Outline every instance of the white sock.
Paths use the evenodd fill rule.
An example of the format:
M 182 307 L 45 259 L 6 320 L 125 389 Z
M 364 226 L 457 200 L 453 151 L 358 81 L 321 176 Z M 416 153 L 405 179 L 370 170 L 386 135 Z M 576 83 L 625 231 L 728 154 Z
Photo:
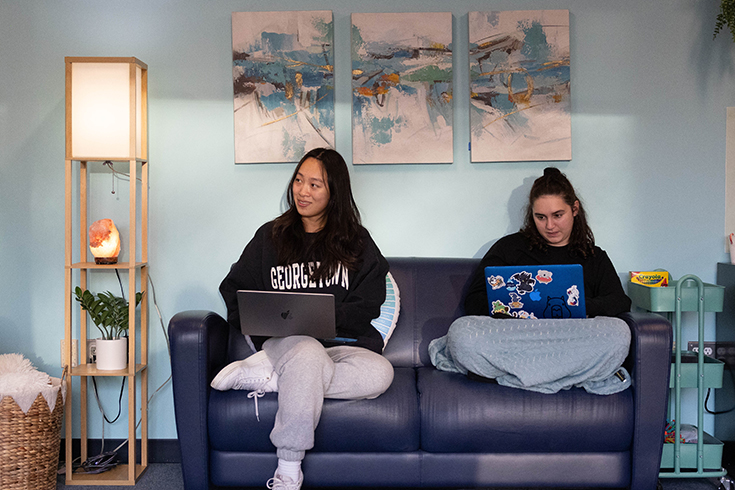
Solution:
M 278 465 L 276 473 L 282 477 L 286 477 L 290 478 L 294 482 L 298 482 L 300 475 L 301 461 L 287 461 L 282 459 L 278 459 Z

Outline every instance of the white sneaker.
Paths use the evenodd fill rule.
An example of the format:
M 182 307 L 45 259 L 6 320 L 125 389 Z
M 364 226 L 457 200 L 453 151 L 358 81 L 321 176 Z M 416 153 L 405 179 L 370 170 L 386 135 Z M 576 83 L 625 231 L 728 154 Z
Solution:
M 275 490 L 300 490 L 303 482 L 303 473 L 299 470 L 299 476 L 298 480 L 294 482 L 291 478 L 279 475 L 278 473 L 275 473 L 273 478 L 269 479 L 266 485 L 268 489 Z
M 230 389 L 266 392 L 276 392 L 278 375 L 275 373 L 274 369 L 265 352 L 261 350 L 243 360 L 231 363 L 220 371 L 211 383 L 211 387 L 220 391 L 225 391 Z

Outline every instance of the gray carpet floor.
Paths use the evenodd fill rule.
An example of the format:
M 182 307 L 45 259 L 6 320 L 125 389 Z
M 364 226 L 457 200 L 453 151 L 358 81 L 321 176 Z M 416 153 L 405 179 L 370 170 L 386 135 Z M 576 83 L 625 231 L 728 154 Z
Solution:
M 121 490 L 134 488 L 136 490 L 183 490 L 183 484 L 180 464 L 174 463 L 157 463 L 150 465 L 134 487 L 126 486 L 65 486 L 63 474 L 59 476 L 57 490 Z M 664 490 L 717 490 L 719 483 L 716 479 L 692 479 L 688 478 L 672 479 L 660 479 Z M 513 490 L 536 490 L 534 489 L 521 489 L 517 488 Z M 262 487 L 257 487 L 265 489 L 265 481 Z M 310 490 L 307 486 L 302 490 Z

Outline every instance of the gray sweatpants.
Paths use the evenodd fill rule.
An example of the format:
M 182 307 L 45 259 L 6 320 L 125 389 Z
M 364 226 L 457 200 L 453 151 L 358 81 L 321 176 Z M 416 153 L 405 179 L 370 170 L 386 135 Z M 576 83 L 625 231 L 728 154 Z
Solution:
M 282 338 L 270 338 L 262 346 L 278 375 L 278 409 L 273 430 L 270 435 L 271 442 L 276 446 L 278 458 L 289 461 L 301 461 L 306 451 L 314 446 L 314 432 L 319 422 L 324 398 L 357 400 L 375 398 L 387 390 L 392 382 L 394 373 L 391 363 L 381 355 L 364 348 L 349 346 L 338 346 L 326 348 L 313 338 L 305 336 L 293 336 Z

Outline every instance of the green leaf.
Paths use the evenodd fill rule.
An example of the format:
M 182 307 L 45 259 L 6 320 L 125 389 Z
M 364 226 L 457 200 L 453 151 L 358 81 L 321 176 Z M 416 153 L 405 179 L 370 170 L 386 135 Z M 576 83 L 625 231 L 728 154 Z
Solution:
M 116 296 L 109 291 L 99 293 L 96 296 L 88 290 L 83 290 L 79 287 L 75 287 L 74 292 L 75 298 L 82 308 L 86 311 L 105 339 L 111 339 L 118 336 L 129 329 L 129 303 L 124 298 Z M 145 293 L 139 292 L 135 294 L 135 307 L 139 305 Z
M 734 42 L 735 42 L 735 0 L 721 0 L 720 10 L 716 18 L 715 27 L 713 36 L 713 40 L 726 26 L 728 27 Z

